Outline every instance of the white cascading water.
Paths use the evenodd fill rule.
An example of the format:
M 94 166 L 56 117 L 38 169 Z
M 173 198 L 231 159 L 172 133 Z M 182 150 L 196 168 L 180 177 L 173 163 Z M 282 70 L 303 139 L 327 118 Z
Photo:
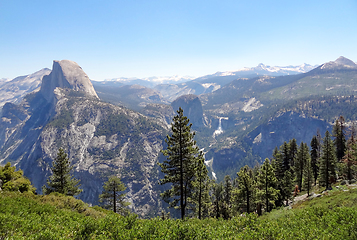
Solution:
M 213 136 L 214 137 L 218 135 L 223 133 L 222 125 L 221 123 L 222 119 L 227 120 L 228 120 L 228 117 L 219 117 L 219 122 L 217 130 L 214 131 Z
M 219 118 L 219 122 L 217 130 L 215 130 L 213 134 L 213 138 L 218 135 L 223 133 L 224 132 L 222 128 L 222 119 L 226 120 L 230 119 L 227 117 L 217 117 Z M 209 167 L 211 167 L 213 179 L 216 180 L 217 180 L 217 178 L 215 172 L 213 170 L 212 166 L 213 162 L 213 158 L 207 161 L 205 161 L 205 164 Z

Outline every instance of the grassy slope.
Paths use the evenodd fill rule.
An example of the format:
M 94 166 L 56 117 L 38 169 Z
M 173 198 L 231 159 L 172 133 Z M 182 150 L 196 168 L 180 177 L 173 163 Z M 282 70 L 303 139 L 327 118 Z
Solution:
M 101 209 L 97 207 L 91 208 L 79 200 L 69 197 L 52 195 L 48 196 L 38 196 L 15 193 L 0 192 L 0 239 L 129 239 L 356 239 L 357 235 L 357 190 L 353 189 L 349 191 L 333 191 L 322 197 L 296 204 L 292 210 L 282 209 L 275 210 L 259 218 L 254 214 L 244 217 L 238 217 L 228 221 L 213 219 L 198 220 L 192 219 L 185 221 L 169 219 L 164 221 L 159 218 L 147 220 L 137 219 L 135 215 L 123 217 Z

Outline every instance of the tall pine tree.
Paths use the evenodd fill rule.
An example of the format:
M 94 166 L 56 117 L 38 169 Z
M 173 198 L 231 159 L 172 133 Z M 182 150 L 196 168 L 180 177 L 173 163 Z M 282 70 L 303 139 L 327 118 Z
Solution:
M 232 213 L 231 212 L 232 207 L 231 203 L 233 186 L 232 183 L 231 177 L 228 175 L 227 174 L 224 178 L 223 185 L 223 217 L 224 219 L 228 219 L 230 218 Z
M 318 140 L 317 136 L 313 136 L 310 146 L 311 146 L 310 156 L 311 160 L 311 165 L 314 181 L 315 186 L 318 176 L 319 171 L 318 167 L 319 157 L 320 142 Z
M 282 158 L 283 170 L 284 172 L 288 170 L 290 171 L 291 164 L 290 153 L 290 148 L 288 143 L 286 142 L 284 142 L 282 146 L 281 147 L 281 152 Z
M 280 190 L 275 189 L 277 180 L 275 176 L 274 170 L 268 158 L 267 157 L 261 167 L 257 177 L 257 183 L 256 181 L 257 190 L 256 194 L 257 198 L 257 203 L 262 205 L 265 206 L 265 211 L 268 212 L 275 206 L 275 202 L 278 197 L 279 191 Z
M 312 185 L 314 180 L 313 173 L 313 169 L 311 165 L 311 158 L 307 158 L 306 162 L 305 162 L 303 178 L 304 189 L 307 191 L 308 196 L 310 196 L 311 188 L 312 190 Z
M 298 146 L 295 138 L 294 138 L 289 141 L 289 158 L 290 166 L 293 167 L 298 153 Z
M 274 150 L 273 154 L 273 158 L 271 162 L 272 167 L 273 166 L 275 174 L 277 180 L 276 185 L 276 189 L 279 190 L 279 194 L 277 199 L 275 203 L 276 206 L 281 206 L 290 199 L 292 195 L 291 193 L 294 185 L 294 181 L 292 172 L 290 171 L 291 167 L 286 168 L 285 163 L 284 165 L 284 159 L 288 159 L 289 158 L 284 158 L 284 152 L 287 148 L 285 147 L 288 146 L 285 142 L 281 147 L 280 145 L 280 152 L 277 147 Z M 291 160 L 286 160 L 285 162 L 289 162 Z M 288 155 L 291 156 L 291 154 Z
M 333 128 L 334 144 L 336 149 L 336 153 L 337 161 L 341 161 L 344 155 L 346 150 L 346 146 L 345 129 L 344 123 L 345 123 L 343 116 L 340 116 L 335 122 L 335 124 Z
M 49 194 L 52 192 L 57 192 L 65 195 L 72 196 L 77 195 L 82 192 L 82 189 L 79 189 L 80 183 L 79 185 L 80 180 L 73 178 L 71 174 L 73 167 L 66 154 L 61 147 L 58 151 L 57 156 L 54 160 L 52 164 L 52 174 L 47 180 L 47 185 L 43 186 L 42 191 L 43 189 L 44 194 Z
M 212 216 L 216 218 L 219 218 L 223 216 L 224 209 L 224 199 L 223 188 L 223 184 L 221 183 L 213 183 L 212 190 L 212 201 L 213 205 Z
M 194 190 L 193 184 L 195 180 L 200 151 L 196 144 L 196 141 L 193 140 L 195 133 L 191 131 L 192 124 L 189 123 L 189 119 L 183 115 L 183 109 L 180 107 L 176 115 L 173 119 L 171 130 L 172 130 L 172 136 L 167 136 L 165 140 L 168 146 L 166 150 L 162 150 L 162 153 L 168 158 L 162 162 L 164 163 L 158 163 L 161 168 L 161 171 L 165 174 L 164 178 L 159 181 L 161 185 L 168 183 L 171 183 L 171 188 L 163 192 L 161 195 L 164 200 L 169 203 L 170 207 L 178 207 L 181 211 L 181 219 L 184 219 L 188 200 L 192 197 Z
M 336 158 L 334 145 L 330 135 L 329 131 L 326 131 L 325 136 L 323 140 L 322 153 L 319 164 L 319 184 L 326 187 L 326 189 L 330 189 L 330 182 L 334 181 L 336 174 L 335 170 L 336 164 Z
M 238 185 L 233 194 L 235 196 L 234 198 L 236 203 L 241 203 L 240 206 L 248 213 L 250 213 L 253 204 L 253 196 L 255 184 L 252 168 L 251 170 L 247 165 L 240 169 L 241 170 L 237 173 L 238 177 Z
M 296 183 L 298 186 L 300 191 L 301 191 L 303 179 L 304 167 L 306 162 L 309 157 L 309 151 L 308 147 L 306 143 L 301 142 L 300 147 L 299 147 L 297 156 L 295 160 L 294 168 Z
M 280 197 L 281 195 L 281 200 L 282 200 L 281 204 L 282 204 L 284 200 L 285 202 L 286 207 L 288 205 L 288 201 L 292 199 L 292 193 L 294 186 L 293 177 L 293 173 L 292 175 L 291 171 L 286 171 L 281 181 L 280 182 L 280 188 L 278 188 L 279 192 Z
M 197 169 L 195 179 L 193 183 L 193 187 L 194 189 L 191 201 L 191 207 L 195 214 L 200 220 L 204 217 L 208 217 L 209 211 L 210 199 L 209 192 L 211 184 L 211 182 L 208 176 L 208 172 L 207 168 L 204 163 L 204 158 L 202 153 L 200 153 L 199 156 L 197 163 Z
M 357 164 L 357 144 L 355 139 L 356 131 L 355 126 L 351 126 L 351 132 L 350 137 L 347 142 L 347 146 L 346 150 L 345 155 L 342 159 L 343 169 L 343 173 L 348 181 L 352 180 L 354 178 L 355 172 L 354 166 Z

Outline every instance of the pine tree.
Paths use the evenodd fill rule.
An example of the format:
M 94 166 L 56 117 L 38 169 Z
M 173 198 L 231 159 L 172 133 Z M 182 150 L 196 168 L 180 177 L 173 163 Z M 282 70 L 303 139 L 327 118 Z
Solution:
M 284 176 L 286 171 L 285 172 L 285 168 L 283 164 L 283 157 L 281 153 L 278 149 L 276 146 L 273 152 L 273 157 L 271 161 L 271 164 L 274 170 L 275 176 L 277 180 L 277 184 L 276 189 L 280 190 L 278 197 L 278 198 L 275 203 L 276 206 L 282 206 L 285 198 L 284 193 L 282 190 L 284 186 L 283 183 Z M 283 146 L 282 145 L 280 149 L 282 149 Z
M 285 200 L 286 203 L 284 204 L 288 205 L 288 201 L 291 200 L 292 196 L 292 192 L 294 187 L 293 178 L 293 173 L 292 175 L 291 171 L 286 171 L 284 174 L 283 178 L 280 182 L 280 187 L 278 188 L 279 192 L 279 196 L 281 196 L 281 200 L 282 204 Z
M 199 150 L 196 145 L 196 141 L 193 140 L 195 133 L 190 131 L 192 124 L 189 124 L 189 119 L 183 115 L 183 111 L 180 107 L 176 115 L 173 119 L 172 128 L 172 136 L 167 136 L 165 140 L 168 146 L 166 150 L 162 150 L 162 153 L 168 158 L 162 163 L 158 163 L 161 168 L 161 171 L 165 174 L 164 178 L 159 181 L 161 185 L 168 183 L 171 183 L 171 188 L 163 192 L 161 196 L 164 200 L 169 203 L 170 207 L 176 207 L 181 209 L 181 218 L 184 219 L 185 215 L 185 211 L 189 200 L 192 196 L 194 189 L 193 183 L 195 180 L 197 168 L 197 162 L 199 159 Z
M 116 213 L 122 213 L 120 214 L 125 215 L 130 211 L 124 207 L 128 206 L 130 204 L 129 202 L 125 202 L 124 199 L 126 194 L 123 192 L 127 189 L 126 188 L 119 178 L 114 176 L 113 176 L 108 179 L 108 181 L 104 183 L 103 189 L 104 189 L 102 193 L 99 197 L 99 201 L 104 204 L 104 207 L 107 208 L 111 209 Z
M 349 181 L 353 179 L 354 174 L 354 170 L 353 165 L 354 167 L 357 163 L 357 147 L 355 137 L 356 133 L 355 126 L 352 126 L 351 129 L 351 135 L 347 142 L 347 148 L 345 154 L 346 155 L 342 158 L 342 162 L 344 166 L 344 173 L 346 177 Z
M 193 183 L 193 189 L 194 187 L 193 195 L 191 201 L 192 205 L 191 207 L 192 209 L 199 219 L 202 219 L 202 217 L 208 217 L 209 212 L 210 200 L 209 192 L 211 184 L 211 182 L 208 176 L 208 172 L 207 168 L 204 163 L 204 158 L 202 153 L 200 153 L 199 158 L 197 162 L 197 169 L 196 173 L 195 180 Z
M 225 219 L 229 219 L 231 216 L 231 204 L 232 192 L 233 188 L 231 178 L 228 174 L 224 177 L 223 186 L 223 218 Z
M 293 188 L 294 185 L 293 180 L 293 175 L 290 167 L 286 169 L 286 164 L 285 166 L 284 161 L 287 163 L 291 161 L 283 155 L 287 156 L 286 153 L 287 148 L 288 144 L 284 143 L 281 147 L 280 145 L 280 151 L 278 151 L 277 146 L 275 149 L 273 153 L 273 158 L 271 162 L 272 167 L 274 168 L 275 176 L 277 180 L 276 186 L 275 188 L 280 191 L 277 199 L 275 203 L 276 206 L 281 206 L 291 198 L 291 192 Z M 293 155 L 289 153 L 289 158 Z M 284 152 L 285 150 L 285 154 L 283 154 Z
M 290 151 L 289 146 L 287 142 L 284 142 L 282 146 L 281 147 L 282 162 L 283 166 L 283 170 L 284 172 L 288 170 L 290 170 L 291 165 L 290 158 Z
M 53 165 L 51 169 L 53 174 L 47 179 L 47 186 L 43 186 L 43 190 L 44 194 L 48 194 L 52 192 L 57 192 L 65 195 L 72 196 L 77 195 L 82 192 L 82 189 L 79 189 L 80 183 L 79 185 L 80 180 L 78 180 L 72 177 L 71 172 L 73 168 L 66 154 L 62 148 L 58 149 L 57 157 L 53 160 Z
M 275 202 L 278 197 L 279 191 L 280 190 L 275 189 L 276 184 L 277 180 L 274 173 L 274 170 L 268 158 L 266 158 L 258 173 L 256 185 L 257 187 L 257 203 L 260 204 L 265 205 L 265 209 L 267 213 L 268 212 L 275 206 Z
M 317 151 L 318 155 L 318 159 L 320 159 L 322 154 L 322 145 L 323 139 L 319 129 L 317 129 L 317 133 L 316 134 L 318 145 L 317 144 L 318 148 Z
M 342 159 L 346 150 L 346 145 L 345 132 L 344 134 L 345 128 L 344 123 L 345 121 L 342 115 L 335 122 L 335 124 L 333 128 L 334 144 L 336 149 L 336 153 L 337 161 L 343 160 Z
M 222 183 L 213 183 L 212 190 L 212 198 L 213 208 L 212 213 L 213 217 L 217 218 L 217 219 L 223 216 L 223 207 L 224 203 L 223 196 L 223 187 Z
M 311 158 L 311 166 L 313 174 L 314 182 L 315 186 L 318 177 L 319 169 L 318 170 L 319 155 L 320 143 L 318 140 L 317 136 L 313 136 L 310 146 L 311 146 L 310 156 Z
M 288 146 L 289 144 L 289 158 L 290 166 L 293 167 L 298 153 L 298 146 L 295 138 L 294 138 L 290 140 Z
M 323 138 L 322 155 L 319 164 L 319 184 L 326 187 L 326 189 L 330 189 L 330 182 L 334 179 L 336 174 L 335 171 L 336 159 L 333 142 L 331 139 L 331 134 L 327 131 L 326 131 L 324 139 Z
M 278 181 L 282 180 L 285 172 L 285 167 L 283 161 L 283 156 L 281 152 L 279 151 L 277 147 L 276 146 L 273 152 L 273 157 L 271 163 L 274 169 L 275 173 L 275 175 Z M 282 150 L 282 145 L 281 148 Z
M 255 184 L 254 180 L 253 171 L 247 165 L 240 169 L 241 170 L 237 173 L 238 177 L 238 185 L 237 187 L 234 191 L 233 195 L 235 195 L 234 199 L 235 199 L 236 203 L 240 203 L 241 202 L 242 207 L 245 208 L 247 213 L 250 213 L 251 206 L 253 201 L 253 193 Z
M 307 158 L 304 168 L 304 172 L 303 177 L 304 188 L 307 192 L 308 196 L 310 196 L 310 190 L 312 189 L 312 185 L 314 180 L 313 173 L 313 169 L 311 163 L 311 158 Z
M 296 182 L 296 183 L 298 186 L 301 193 L 302 184 L 303 180 L 304 167 L 306 162 L 309 157 L 309 151 L 308 147 L 306 143 L 301 142 L 300 147 L 299 147 L 297 156 L 295 160 L 294 170 Z

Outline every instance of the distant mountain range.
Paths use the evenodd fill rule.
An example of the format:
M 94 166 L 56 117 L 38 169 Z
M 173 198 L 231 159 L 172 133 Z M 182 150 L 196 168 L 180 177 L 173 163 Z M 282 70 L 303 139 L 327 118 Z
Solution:
M 0 165 L 10 161 L 22 169 L 39 190 L 50 173 L 50 166 L 58 148 L 65 147 L 75 167 L 75 176 L 81 180 L 84 191 L 80 197 L 86 201 L 96 204 L 105 178 L 113 174 L 121 177 L 128 188 L 127 200 L 131 202 L 132 210 L 144 217 L 156 215 L 164 206 L 159 197 L 162 186 L 156 185 L 161 173 L 155 163 L 163 160 L 160 150 L 165 147 L 164 138 L 169 132 L 171 121 L 178 107 L 182 107 L 193 125 L 198 146 L 206 153 L 206 163 L 210 171 L 211 177 L 221 181 L 226 174 L 233 176 L 246 164 L 252 167 L 271 155 L 274 148 L 295 137 L 299 145 L 302 140 L 309 144 L 313 135 L 319 130 L 322 134 L 331 127 L 337 116 L 344 115 L 348 125 L 357 120 L 357 65 L 347 58 L 341 57 L 333 61 L 327 62 L 309 70 L 313 66 L 287 67 L 281 68 L 264 66 L 232 72 L 218 73 L 175 84 L 160 84 L 150 88 L 139 84 L 130 85 L 114 81 L 92 83 L 78 64 L 68 60 L 54 61 L 52 70 L 44 69 L 31 75 L 0 81 L 0 92 L 13 94 L 6 101 L 13 101 L 3 105 L 0 121 Z
M 106 79 L 103 81 L 94 81 L 98 84 L 109 85 L 118 85 L 116 86 L 123 85 L 140 85 L 151 88 L 152 87 L 159 84 L 172 84 L 184 82 L 189 81 L 195 79 L 195 77 L 174 75 L 176 76 L 157 77 L 137 78 L 120 78 Z
M 245 77 L 250 77 L 254 76 L 263 75 L 275 76 L 297 74 L 307 72 L 318 66 L 313 66 L 308 64 L 304 64 L 297 66 L 270 66 L 260 63 L 258 66 L 250 68 L 246 67 L 235 71 L 217 72 L 213 74 L 203 76 L 198 78 L 189 76 L 178 76 L 180 75 L 161 77 L 133 78 L 120 78 L 106 79 L 103 81 L 95 81 L 103 84 L 107 84 L 112 85 L 112 84 L 135 85 L 133 84 L 141 85 L 147 87 L 153 87 L 160 84 L 176 84 L 193 80 L 201 80 L 219 76 L 234 76 L 238 78 Z
M 246 77 L 252 77 L 261 75 L 276 76 L 286 75 L 290 75 L 308 72 L 309 71 L 318 66 L 316 64 L 315 66 L 308 64 L 304 64 L 296 66 L 271 66 L 265 65 L 261 62 L 258 66 L 250 68 L 246 67 L 236 71 L 234 71 L 218 72 L 214 74 L 201 77 L 198 79 L 207 79 L 211 77 L 224 76 L 229 76 L 233 75 L 239 78 Z
M 39 88 L 41 84 L 42 78 L 44 75 L 48 75 L 51 71 L 50 69 L 44 68 L 32 74 L 27 75 L 14 78 L 15 79 L 4 79 L 4 78 L 0 80 L 0 108 L 7 102 L 11 102 L 16 103 L 20 102 L 23 97 L 27 94 Z
M 138 85 L 156 90 L 151 90 L 140 88 L 143 96 L 136 100 L 137 104 L 127 104 L 120 99 L 116 99 L 111 95 L 101 97 L 110 102 L 127 106 L 139 109 L 140 107 L 146 106 L 140 98 L 155 99 L 147 101 L 154 103 L 164 103 L 171 102 L 181 95 L 188 94 L 198 94 L 211 92 L 217 89 L 236 78 L 257 76 L 262 75 L 276 76 L 302 73 L 311 70 L 314 66 L 307 64 L 303 64 L 299 66 L 275 67 L 266 66 L 260 63 L 257 67 L 249 68 L 244 68 L 237 71 L 227 72 L 220 72 L 210 75 L 203 76 L 198 78 L 187 76 L 152 77 L 142 78 L 121 78 L 107 79 L 103 81 L 92 81 L 93 85 L 98 89 L 97 91 L 102 92 L 103 89 L 109 89 L 113 92 L 114 88 L 119 94 L 122 91 L 129 95 L 133 88 L 136 93 L 139 87 L 125 87 L 119 88 L 126 85 Z M 12 79 L 0 78 L 0 108 L 7 102 L 19 102 L 25 95 L 40 87 L 42 76 L 49 74 L 51 70 L 46 68 L 32 74 L 18 77 Z
M 257 67 L 249 68 L 244 68 L 237 71 L 223 72 L 218 72 L 214 74 L 203 76 L 198 78 L 174 76 L 175 77 L 154 77 L 141 79 L 133 78 L 120 78 L 103 81 L 92 81 L 97 91 L 101 92 L 112 91 L 115 89 L 119 96 L 127 93 L 133 91 L 123 86 L 127 85 L 138 85 L 157 90 L 152 93 L 152 98 L 156 99 L 156 103 L 172 102 L 179 97 L 186 94 L 198 94 L 209 93 L 215 91 L 233 80 L 240 78 L 250 78 L 260 76 L 270 76 L 293 75 L 306 72 L 312 70 L 315 66 L 304 64 L 297 66 L 276 67 L 267 66 L 263 64 L 259 64 Z M 123 99 L 117 99 L 112 95 L 103 94 L 101 99 L 114 103 L 120 103 L 129 107 L 128 103 L 123 102 Z M 136 106 L 130 105 L 130 107 L 139 108 L 138 106 L 145 106 L 141 100 Z M 145 95 L 148 96 L 149 90 L 145 90 Z

